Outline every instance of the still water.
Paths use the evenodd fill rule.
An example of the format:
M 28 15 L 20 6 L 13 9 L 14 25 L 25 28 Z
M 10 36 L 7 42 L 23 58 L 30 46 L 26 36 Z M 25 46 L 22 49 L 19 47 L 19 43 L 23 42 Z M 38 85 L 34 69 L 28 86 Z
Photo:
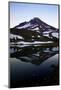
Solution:
M 21 47 L 17 46 L 11 46 L 10 49 L 10 81 L 11 87 L 18 87 L 22 86 L 20 87 L 29 86 L 36 86 L 51 85 L 55 85 L 59 84 L 59 69 L 58 65 L 59 67 L 58 63 L 59 65 L 58 56 L 59 58 L 58 54 L 59 56 L 58 51 L 59 53 L 58 48 L 59 47 L 43 47 L 39 45 L 31 46 L 33 45 L 29 46 L 26 45 L 22 47 L 20 46 Z

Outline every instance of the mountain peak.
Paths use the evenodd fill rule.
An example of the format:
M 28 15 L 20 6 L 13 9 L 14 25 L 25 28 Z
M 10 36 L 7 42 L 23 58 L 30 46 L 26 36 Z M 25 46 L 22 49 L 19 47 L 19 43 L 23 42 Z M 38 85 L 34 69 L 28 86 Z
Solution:
M 36 22 L 36 24 L 41 22 L 41 20 L 37 17 L 35 17 L 29 21 L 33 24 L 35 24 Z
M 41 20 L 37 17 L 32 18 L 35 20 Z
M 39 18 L 38 17 L 34 17 L 34 18 L 27 22 L 26 21 L 21 23 L 13 28 L 19 29 L 23 29 L 32 30 L 36 30 L 37 27 L 38 29 L 37 30 L 45 32 L 43 31 L 55 31 L 59 30 L 54 27 L 49 25 L 43 21 Z

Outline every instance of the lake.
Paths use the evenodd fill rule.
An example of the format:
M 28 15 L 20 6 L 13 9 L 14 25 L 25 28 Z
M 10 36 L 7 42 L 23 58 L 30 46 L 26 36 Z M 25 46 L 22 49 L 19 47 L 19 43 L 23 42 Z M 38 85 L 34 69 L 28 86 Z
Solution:
M 25 46 L 21 45 L 23 46 L 19 45 L 12 45 L 14 46 L 10 46 L 10 56 L 9 60 L 10 64 L 10 82 L 11 86 L 9 87 L 23 87 L 27 86 L 25 87 L 32 86 L 44 86 L 51 85 L 55 85 L 59 84 L 59 51 L 58 46 L 48 47 L 44 47 L 46 46 L 42 47 L 41 45 L 23 45 Z

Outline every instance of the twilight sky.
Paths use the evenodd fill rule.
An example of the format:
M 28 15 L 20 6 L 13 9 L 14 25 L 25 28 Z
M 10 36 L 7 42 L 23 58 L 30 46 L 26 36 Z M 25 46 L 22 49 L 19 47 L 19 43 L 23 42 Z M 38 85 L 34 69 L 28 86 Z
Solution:
M 22 22 L 26 21 L 30 21 L 28 20 L 35 18 L 33 17 L 38 17 L 42 20 L 48 24 L 53 26 L 57 28 L 58 28 L 58 5 L 48 5 L 44 4 L 46 5 L 42 4 L 34 4 L 24 3 L 20 3 L 10 2 L 10 28 L 11 28 L 17 25 Z

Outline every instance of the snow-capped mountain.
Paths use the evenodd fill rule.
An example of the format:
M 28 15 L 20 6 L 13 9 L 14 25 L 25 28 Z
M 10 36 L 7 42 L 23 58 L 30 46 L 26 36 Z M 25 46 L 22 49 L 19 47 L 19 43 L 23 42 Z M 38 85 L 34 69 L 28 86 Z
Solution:
M 58 39 L 58 37 L 59 29 L 56 28 L 50 25 L 49 25 L 38 18 L 36 17 L 27 22 L 26 21 L 21 23 L 13 28 L 10 29 L 10 33 L 15 35 L 19 35 L 20 37 L 25 38 L 23 39 L 28 41 L 30 40 L 33 41 L 31 40 L 36 40 L 41 41 L 43 38 L 48 40 L 48 39 L 52 40 L 53 38 L 54 40 Z
M 47 24 L 38 18 L 36 17 L 30 20 L 31 21 L 21 23 L 13 28 L 20 29 L 28 29 L 28 30 L 32 29 L 33 30 L 34 28 L 34 31 L 37 27 L 40 31 L 42 28 L 42 31 L 51 31 L 52 30 L 57 31 L 57 28 L 54 27 Z

